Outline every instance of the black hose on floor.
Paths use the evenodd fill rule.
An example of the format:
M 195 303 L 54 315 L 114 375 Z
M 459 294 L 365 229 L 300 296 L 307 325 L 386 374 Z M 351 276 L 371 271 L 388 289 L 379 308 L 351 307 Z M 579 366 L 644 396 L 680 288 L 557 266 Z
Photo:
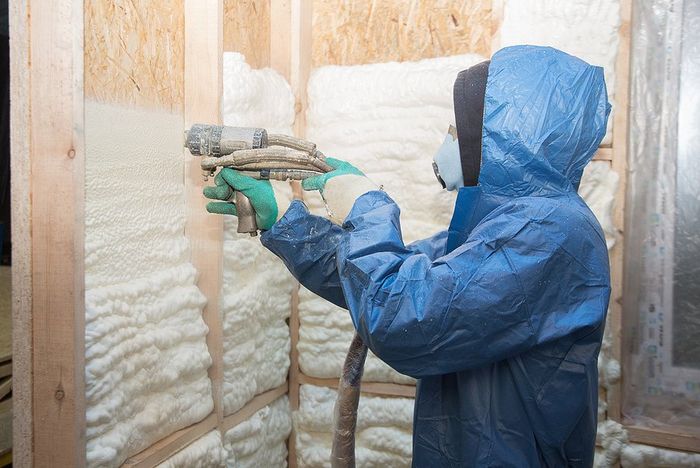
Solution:
M 345 360 L 339 384 L 338 393 L 334 409 L 334 428 L 331 458 L 331 467 L 336 468 L 355 468 L 355 434 L 357 422 L 357 412 L 360 395 L 361 381 L 368 349 L 357 332 L 353 338 Z

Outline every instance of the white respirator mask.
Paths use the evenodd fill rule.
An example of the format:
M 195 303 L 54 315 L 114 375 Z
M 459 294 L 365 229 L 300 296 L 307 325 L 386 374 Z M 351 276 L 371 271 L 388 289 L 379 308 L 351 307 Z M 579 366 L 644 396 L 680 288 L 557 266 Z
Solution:
M 450 191 L 456 190 L 464 186 L 462 166 L 458 141 L 457 131 L 455 127 L 450 125 L 447 133 L 442 144 L 433 157 L 433 169 L 438 180 L 444 189 Z

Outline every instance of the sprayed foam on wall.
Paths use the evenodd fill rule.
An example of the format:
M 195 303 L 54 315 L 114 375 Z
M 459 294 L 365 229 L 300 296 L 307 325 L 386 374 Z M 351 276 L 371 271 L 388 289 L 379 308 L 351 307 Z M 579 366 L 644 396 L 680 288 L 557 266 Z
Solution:
M 300 305 L 300 334 L 298 346 L 300 368 L 304 374 L 321 378 L 338 378 L 351 341 L 354 334 L 354 328 L 346 310 L 329 303 L 301 286 L 299 295 Z M 415 382 L 412 378 L 398 373 L 381 360 L 370 354 L 364 368 L 363 380 L 369 382 L 390 382 L 408 384 Z
M 617 191 L 619 177 L 617 173 L 612 170 L 609 162 L 605 161 L 592 161 L 585 168 L 581 181 L 578 192 L 596 216 L 604 232 L 608 249 L 610 249 L 614 246 L 616 239 L 616 230 L 613 221 L 613 214 L 614 198 Z
M 251 418 L 228 431 L 224 435 L 224 445 L 227 452 L 226 466 L 240 468 L 275 467 L 284 467 L 287 463 L 287 448 L 286 441 L 291 431 L 292 425 L 288 398 L 284 396 L 255 413 Z
M 224 358 L 224 412 L 229 414 L 241 408 L 255 395 L 283 384 L 288 373 L 290 344 L 289 330 L 285 320 L 289 315 L 293 281 L 283 264 L 273 255 L 261 246 L 258 238 L 252 238 L 236 233 L 237 221 L 233 216 L 224 219 L 223 272 L 221 308 L 223 316 Z M 272 132 L 291 134 L 294 117 L 294 98 L 290 87 L 281 75 L 270 69 L 252 70 L 241 54 L 225 52 L 223 62 L 223 120 L 226 125 L 263 127 Z M 291 200 L 291 191 L 287 183 L 273 182 L 277 190 L 283 191 Z
M 501 47 L 524 44 L 552 46 L 578 57 L 592 64 L 604 67 L 606 83 L 610 102 L 614 101 L 615 77 L 615 65 L 619 40 L 618 32 L 620 25 L 620 0 L 503 0 L 503 20 L 500 31 Z M 603 145 L 612 142 L 612 113 L 608 123 L 608 131 L 604 139 Z
M 159 468 L 199 468 L 224 467 L 227 454 L 222 442 L 220 431 L 211 431 L 172 456 L 162 463 L 156 466 Z
M 188 242 L 184 235 L 185 211 L 181 116 L 159 111 L 134 110 L 87 101 L 85 107 L 86 166 L 85 251 L 86 315 L 85 319 L 86 437 L 87 462 L 89 466 L 117 466 L 127 458 L 173 432 L 200 420 L 212 411 L 211 383 L 206 373 L 211 361 L 205 338 L 208 330 L 201 313 L 206 300 L 195 285 L 196 271 L 189 261 Z
M 217 430 L 212 431 L 193 442 L 158 465 L 158 468 L 204 468 L 225 467 L 234 468 L 285 467 L 287 462 L 287 448 L 286 441 L 291 431 L 292 425 L 288 399 L 284 396 L 259 410 L 248 419 L 222 434 Z
M 356 437 L 356 463 L 358 467 L 406 467 L 411 465 L 413 399 L 405 398 L 387 398 L 362 395 L 359 404 Z M 309 385 L 302 385 L 300 389 L 300 409 L 295 415 L 296 445 L 299 466 L 311 468 L 330 467 L 330 455 L 332 436 L 332 416 L 337 391 L 328 388 Z

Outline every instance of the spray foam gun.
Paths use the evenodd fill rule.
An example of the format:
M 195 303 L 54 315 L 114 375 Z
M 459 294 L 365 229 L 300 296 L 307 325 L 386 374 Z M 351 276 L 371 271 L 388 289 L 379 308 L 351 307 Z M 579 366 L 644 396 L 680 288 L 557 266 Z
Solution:
M 325 156 L 317 149 L 315 144 L 305 140 L 281 134 L 268 134 L 266 130 L 261 128 L 220 126 L 201 124 L 194 124 L 185 134 L 185 146 L 194 156 L 203 156 L 200 163 L 205 179 L 214 174 L 219 167 L 230 167 L 256 179 L 277 180 L 302 180 L 309 177 L 332 171 L 332 167 L 325 163 Z M 248 199 L 241 192 L 233 192 L 230 199 L 236 203 L 238 222 L 237 232 L 256 236 L 258 232 L 255 216 L 255 212 Z

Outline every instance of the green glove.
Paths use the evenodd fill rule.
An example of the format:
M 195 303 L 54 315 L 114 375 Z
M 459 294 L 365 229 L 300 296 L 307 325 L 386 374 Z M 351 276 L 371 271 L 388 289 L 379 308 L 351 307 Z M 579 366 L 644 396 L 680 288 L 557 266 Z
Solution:
M 203 192 L 205 197 L 214 200 L 224 200 L 219 202 L 211 202 L 207 204 L 207 211 L 211 213 L 237 216 L 236 205 L 231 201 L 235 191 L 239 191 L 249 199 L 256 213 L 256 221 L 259 229 L 268 230 L 282 216 L 288 207 L 290 201 L 276 193 L 269 180 L 257 180 L 243 174 L 231 168 L 222 168 L 215 178 L 215 187 L 205 187 Z
M 321 175 L 308 178 L 302 181 L 302 186 L 304 190 L 309 191 L 318 190 L 322 191 L 328 181 L 329 180 L 335 177 L 349 175 L 366 176 L 361 171 L 349 163 L 341 160 L 329 157 L 324 161 L 335 170 Z
M 319 190 L 324 201 L 331 221 L 341 225 L 352 208 L 356 199 L 365 193 L 380 189 L 358 169 L 349 163 L 344 161 L 332 158 L 326 158 L 326 163 L 335 169 L 325 174 L 308 178 L 302 182 L 303 189 L 308 191 Z

